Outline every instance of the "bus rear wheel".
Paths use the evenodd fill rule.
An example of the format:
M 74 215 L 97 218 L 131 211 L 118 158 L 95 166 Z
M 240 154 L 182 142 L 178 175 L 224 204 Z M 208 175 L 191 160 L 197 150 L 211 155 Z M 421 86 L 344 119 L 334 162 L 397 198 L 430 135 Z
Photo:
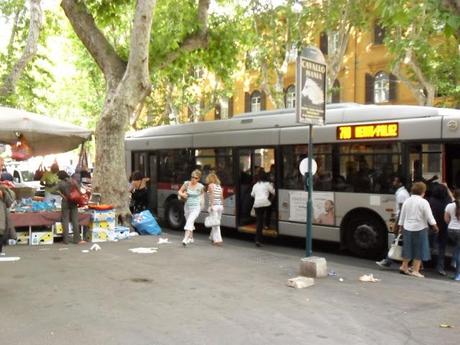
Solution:
M 168 227 L 174 230 L 182 230 L 185 224 L 184 211 L 184 207 L 183 203 L 176 199 L 171 199 L 167 204 L 165 208 L 165 219 Z
M 375 259 L 380 258 L 384 255 L 387 248 L 386 227 L 374 214 L 361 214 L 352 217 L 348 222 L 346 226 L 346 240 L 347 248 L 354 254 L 360 257 L 371 258 Z

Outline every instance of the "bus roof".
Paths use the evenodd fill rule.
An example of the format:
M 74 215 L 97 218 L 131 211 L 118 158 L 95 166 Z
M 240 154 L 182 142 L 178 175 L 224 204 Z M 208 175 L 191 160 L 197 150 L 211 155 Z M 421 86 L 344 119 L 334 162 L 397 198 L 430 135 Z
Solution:
M 231 119 L 199 122 L 175 125 L 170 125 L 147 128 L 136 132 L 131 132 L 126 135 L 127 140 L 133 139 L 133 140 L 152 137 L 203 133 L 226 131 L 236 131 L 249 129 L 270 128 L 290 127 L 303 125 L 296 122 L 296 118 L 294 109 L 282 109 L 255 113 L 249 113 L 237 116 Z M 405 119 L 423 118 L 445 116 L 460 116 L 460 110 L 454 109 L 407 105 L 362 105 L 354 103 L 339 103 L 327 105 L 325 120 L 325 124 L 337 124 L 366 122 L 387 121 Z

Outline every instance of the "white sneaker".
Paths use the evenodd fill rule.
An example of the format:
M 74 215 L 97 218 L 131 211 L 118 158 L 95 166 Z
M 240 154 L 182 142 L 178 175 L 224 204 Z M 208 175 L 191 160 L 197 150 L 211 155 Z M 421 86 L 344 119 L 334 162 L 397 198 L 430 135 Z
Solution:
M 194 239 L 193 238 L 189 238 L 188 241 L 188 243 L 194 243 Z

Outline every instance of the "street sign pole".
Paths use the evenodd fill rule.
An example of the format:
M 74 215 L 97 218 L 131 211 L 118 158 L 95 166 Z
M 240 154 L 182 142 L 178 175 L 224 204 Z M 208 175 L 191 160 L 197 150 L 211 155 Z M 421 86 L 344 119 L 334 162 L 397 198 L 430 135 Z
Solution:
M 309 129 L 308 152 L 308 176 L 306 173 L 307 178 L 308 190 L 307 206 L 306 239 L 306 257 L 310 257 L 312 254 L 312 216 L 313 210 L 312 199 L 313 185 L 312 160 L 313 148 L 312 139 L 313 125 L 309 123 Z
M 305 189 L 308 193 L 306 209 L 306 258 L 312 256 L 312 234 L 313 212 L 313 202 L 312 198 L 313 190 L 313 176 L 312 169 L 313 147 L 312 139 L 313 133 L 313 125 L 323 125 L 325 117 L 325 105 L 326 101 L 325 97 L 326 89 L 326 65 L 324 57 L 322 53 L 318 48 L 309 46 L 303 49 L 297 60 L 296 83 L 296 114 L 297 122 L 309 125 L 308 138 L 308 170 L 304 175 L 306 184 Z

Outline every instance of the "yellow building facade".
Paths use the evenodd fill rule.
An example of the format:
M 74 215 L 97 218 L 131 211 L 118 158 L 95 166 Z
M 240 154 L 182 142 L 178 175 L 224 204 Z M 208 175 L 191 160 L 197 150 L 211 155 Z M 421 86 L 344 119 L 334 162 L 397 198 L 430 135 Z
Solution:
M 332 95 L 329 95 L 329 102 L 353 102 L 363 104 L 417 104 L 416 100 L 407 86 L 398 80 L 391 73 L 389 53 L 383 43 L 383 31 L 377 27 L 371 32 L 355 32 L 350 35 L 347 49 L 342 61 L 341 67 L 335 82 Z M 262 91 L 256 73 L 247 70 L 245 74 L 235 79 L 233 97 L 228 100 L 228 110 L 221 113 L 220 106 L 217 111 L 206 116 L 206 120 L 225 118 L 259 110 L 272 110 L 277 108 L 266 96 Z M 289 65 L 283 81 L 285 107 L 292 107 L 292 96 L 288 94 L 295 89 L 295 62 L 291 61 Z M 327 55 L 333 47 L 323 35 L 317 37 L 315 44 Z

